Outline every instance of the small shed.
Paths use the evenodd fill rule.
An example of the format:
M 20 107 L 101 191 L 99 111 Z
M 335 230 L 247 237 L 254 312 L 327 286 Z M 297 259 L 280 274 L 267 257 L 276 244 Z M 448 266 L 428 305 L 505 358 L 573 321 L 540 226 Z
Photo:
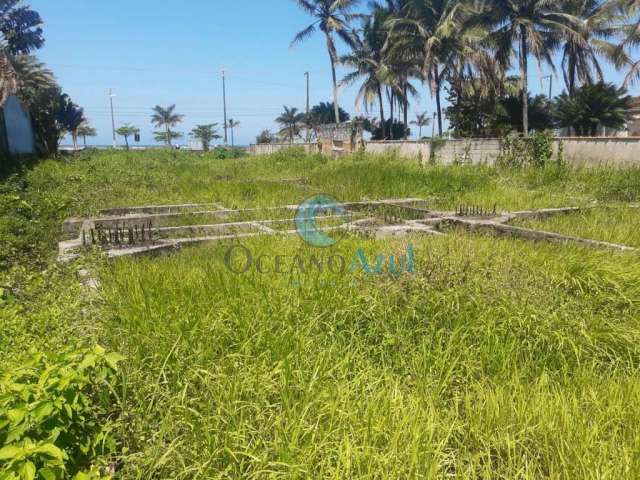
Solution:
M 29 113 L 22 106 L 16 95 L 8 95 L 0 107 L 0 152 L 6 155 L 14 156 L 34 154 L 36 150 L 32 123 Z
M 321 152 L 328 155 L 338 156 L 355 152 L 363 142 L 363 131 L 362 127 L 359 123 L 351 122 L 346 122 L 339 124 L 326 124 L 316 127 L 316 132 L 319 145 Z
M 8 59 L 5 55 L 0 54 L 0 154 L 11 156 L 35 154 L 36 148 L 33 127 L 29 113 L 24 109 L 17 96 L 18 86 L 16 73 Z

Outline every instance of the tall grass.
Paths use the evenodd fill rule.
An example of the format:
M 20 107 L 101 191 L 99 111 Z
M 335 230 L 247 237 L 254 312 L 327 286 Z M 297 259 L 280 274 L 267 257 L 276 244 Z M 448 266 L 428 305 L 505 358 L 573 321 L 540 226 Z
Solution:
M 589 209 L 572 214 L 550 217 L 543 219 L 534 219 L 518 220 L 515 224 L 526 227 L 593 239 L 632 246 L 640 247 L 640 208 L 636 206 L 629 207 L 623 204 L 619 205 Z
M 640 366 L 639 287 L 640 269 L 635 256 L 457 234 L 444 238 L 415 238 L 417 274 L 404 276 L 318 273 L 298 275 L 229 272 L 224 265 L 225 245 L 189 250 L 171 258 L 118 261 L 101 271 L 105 296 L 104 335 L 129 358 L 122 395 L 130 420 L 124 433 L 134 454 L 126 460 L 126 478 L 297 478 L 437 478 L 451 476 L 463 478 L 622 478 L 640 474 L 637 446 L 640 408 L 634 398 L 640 391 L 636 376 Z M 248 249 L 266 255 L 318 254 L 295 239 L 266 238 L 247 242 Z M 349 259 L 360 246 L 371 256 L 404 251 L 406 241 L 382 242 L 350 237 L 333 250 Z
M 180 152 L 148 152 L 91 152 L 63 161 L 47 161 L 12 176 L 0 185 L 1 218 L 0 285 L 0 353 L 15 364 L 30 347 L 53 350 L 75 342 L 99 342 L 126 355 L 118 393 L 122 411 L 118 429 L 124 445 L 122 478 L 637 478 L 640 474 L 640 382 L 640 268 L 637 255 L 470 235 L 455 230 L 442 237 L 414 237 L 417 274 L 370 276 L 362 273 L 234 274 L 224 267 L 225 245 L 188 249 L 171 257 L 126 259 L 111 263 L 93 256 L 67 267 L 53 266 L 63 218 L 73 215 L 91 215 L 106 207 L 212 201 L 227 207 L 263 207 L 296 203 L 320 191 L 344 201 L 406 197 L 427 198 L 433 208 L 452 208 L 463 202 L 497 207 L 501 210 L 616 203 L 624 221 L 636 224 L 625 204 L 640 200 L 640 170 L 578 170 L 555 165 L 539 169 L 496 169 L 480 166 L 423 166 L 393 157 L 354 156 L 334 161 L 290 151 L 266 157 L 226 160 Z M 327 253 L 304 246 L 298 238 L 269 237 L 242 242 L 257 255 L 319 255 L 342 254 L 349 262 L 357 248 L 363 248 L 371 260 L 378 254 L 398 254 L 406 250 L 409 239 L 380 241 L 348 236 Z M 617 241 L 635 243 L 635 232 L 597 210 L 593 217 L 567 216 L 548 228 L 597 237 L 612 230 Z M 75 271 L 88 265 L 101 282 L 100 298 L 82 296 Z

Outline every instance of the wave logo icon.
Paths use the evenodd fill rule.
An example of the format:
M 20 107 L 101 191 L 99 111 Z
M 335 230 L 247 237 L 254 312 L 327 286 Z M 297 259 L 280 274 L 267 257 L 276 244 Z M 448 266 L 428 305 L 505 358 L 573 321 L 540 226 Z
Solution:
M 340 239 L 327 235 L 319 223 L 324 220 L 344 219 L 346 215 L 346 211 L 343 205 L 333 198 L 327 195 L 322 194 L 311 197 L 300 204 L 296 212 L 295 219 L 296 230 L 301 238 L 307 243 L 316 247 L 328 247 L 334 245 Z M 338 227 L 325 228 L 325 230 L 342 231 L 343 235 L 345 231 Z

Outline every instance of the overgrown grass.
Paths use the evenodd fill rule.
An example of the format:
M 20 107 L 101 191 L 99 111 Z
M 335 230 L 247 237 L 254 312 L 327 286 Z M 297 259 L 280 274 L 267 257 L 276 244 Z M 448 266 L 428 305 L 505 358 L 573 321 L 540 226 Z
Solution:
M 330 477 L 398 478 L 455 476 L 460 478 L 633 477 L 640 474 L 637 446 L 640 408 L 633 398 L 640 390 L 636 376 L 640 365 L 639 287 L 640 269 L 636 257 L 549 245 L 455 235 L 438 238 L 415 238 L 417 274 L 403 276 L 315 273 L 296 275 L 229 272 L 224 265 L 225 246 L 189 250 L 171 258 L 115 262 L 101 272 L 106 301 L 105 334 L 129 360 L 123 398 L 132 422 L 125 434 L 132 452 L 143 452 L 126 459 L 126 473 L 133 478 L 194 478 Z M 298 239 L 280 240 L 271 238 L 244 243 L 257 255 L 300 255 L 305 258 L 318 252 L 302 246 Z M 406 248 L 402 243 L 349 239 L 331 252 L 351 260 L 358 247 L 364 248 L 372 261 L 378 253 L 398 253 Z
M 640 170 L 577 170 L 555 165 L 537 169 L 495 169 L 477 166 L 424 166 L 394 157 L 355 156 L 336 161 L 292 151 L 265 157 L 223 160 L 181 152 L 93 152 L 62 161 L 47 161 L 9 176 L 0 186 L 0 279 L 1 353 L 9 365 L 21 364 L 30 348 L 53 352 L 70 345 L 98 342 L 125 355 L 118 391 L 119 437 L 125 446 L 121 478 L 262 478 L 266 477 L 463 478 L 634 478 L 640 476 L 639 337 L 640 268 L 637 255 L 468 235 L 456 231 L 439 238 L 415 237 L 416 275 L 316 274 L 231 273 L 224 265 L 225 245 L 189 249 L 172 257 L 128 259 L 110 263 L 92 256 L 64 268 L 53 263 L 64 217 L 91 214 L 108 207 L 195 202 L 216 203 L 229 208 L 295 204 L 320 191 L 344 201 L 407 197 L 427 198 L 435 209 L 467 203 L 507 210 L 574 205 L 615 204 L 615 209 L 596 210 L 587 216 L 561 216 L 548 226 L 552 230 L 638 245 L 633 209 L 624 205 L 640 200 Z M 283 255 L 342 254 L 349 264 L 357 248 L 363 247 L 372 262 L 375 255 L 406 252 L 407 240 L 378 241 L 350 236 L 328 251 L 309 249 L 297 238 L 270 238 L 242 242 L 256 254 Z M 101 281 L 100 299 L 81 296 L 76 271 L 88 265 Z
M 537 219 L 517 220 L 514 224 L 527 227 L 559 233 L 632 246 L 640 247 L 640 210 L 639 206 L 616 205 L 607 207 L 588 209 L 575 213 L 565 215 L 549 217 L 545 219 Z

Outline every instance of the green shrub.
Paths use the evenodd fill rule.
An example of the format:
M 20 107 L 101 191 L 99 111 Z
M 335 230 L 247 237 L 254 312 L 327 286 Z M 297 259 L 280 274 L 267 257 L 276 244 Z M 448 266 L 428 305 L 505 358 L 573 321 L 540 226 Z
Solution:
M 244 149 L 233 147 L 235 148 L 219 146 L 212 150 L 212 154 L 214 158 L 218 159 L 239 158 L 245 155 Z
M 527 166 L 542 167 L 551 161 L 553 156 L 553 145 L 554 137 L 551 131 L 546 130 L 534 133 L 531 137 L 522 137 L 518 135 L 509 135 L 503 138 L 500 154 L 497 161 L 498 165 L 505 167 L 520 167 Z
M 36 354 L 31 361 L 16 369 L 4 372 L 0 378 L 0 480 L 27 479 L 58 480 L 71 478 L 78 479 L 101 478 L 99 459 L 113 454 L 116 450 L 116 442 L 111 433 L 114 423 L 110 417 L 114 395 L 110 388 L 121 356 L 115 353 L 107 353 L 100 345 L 92 348 L 50 356 Z
M 433 137 L 430 142 L 430 153 L 429 164 L 436 164 L 438 160 L 439 156 L 439 152 L 446 144 L 446 138 L 438 136 L 439 137 Z

